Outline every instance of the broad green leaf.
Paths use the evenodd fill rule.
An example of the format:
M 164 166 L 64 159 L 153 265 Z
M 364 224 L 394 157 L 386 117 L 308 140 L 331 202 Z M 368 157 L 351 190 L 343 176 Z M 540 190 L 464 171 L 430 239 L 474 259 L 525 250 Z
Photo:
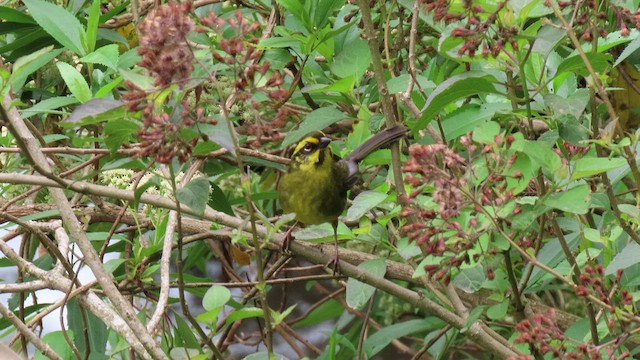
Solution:
M 561 159 L 558 154 L 553 151 L 549 146 L 542 142 L 538 141 L 524 141 L 523 144 L 522 151 L 526 154 L 535 162 L 544 169 L 552 173 L 554 173 L 560 169 L 562 165 Z
M 25 5 L 27 5 L 30 13 L 39 25 L 57 41 L 66 48 L 81 56 L 86 55 L 86 50 L 82 43 L 82 39 L 87 37 L 82 25 L 76 17 L 61 6 L 42 0 L 24 0 Z
M 80 59 L 81 62 L 88 63 L 95 63 L 100 64 L 106 66 L 111 69 L 117 70 L 117 66 L 119 59 L 119 54 L 118 45 L 114 44 L 110 44 L 102 47 L 98 49 L 93 52 L 88 54 Z
M 357 39 L 345 46 L 344 50 L 336 56 L 330 68 L 332 73 L 341 78 L 345 78 L 351 76 L 358 80 L 362 77 L 371 64 L 371 56 L 367 42 L 363 40 Z
M 474 71 L 456 75 L 439 84 L 429 96 L 423 109 L 421 116 L 416 123 L 409 125 L 414 132 L 422 129 L 439 114 L 444 107 L 460 99 L 484 93 L 498 93 L 494 85 L 496 81 L 494 77 L 483 72 Z
M 575 214 L 587 214 L 589 206 L 590 190 L 589 185 L 583 184 L 562 192 L 557 192 L 550 195 L 550 196 L 543 200 L 543 204 L 549 207 Z
M 11 22 L 25 24 L 36 24 L 33 18 L 27 15 L 23 12 L 19 11 L 9 7 L 0 6 L 0 18 L 7 22 Z
M 345 308 L 337 301 L 333 299 L 329 299 L 329 300 L 323 303 L 316 308 L 302 320 L 294 324 L 293 327 L 295 329 L 301 328 L 313 325 L 329 320 L 336 318 L 346 312 Z
M 48 46 L 16 60 L 12 68 L 11 80 L 11 84 L 14 91 L 21 91 L 28 76 L 49 62 L 61 53 L 63 49 L 54 50 L 52 46 Z
M 638 259 L 640 259 L 640 245 L 634 242 L 630 242 L 618 253 L 615 256 L 606 268 L 605 271 L 605 275 L 611 275 L 616 273 L 620 269 L 626 269 L 631 266 L 638 264 Z
M 108 331 L 107 327 L 103 321 L 91 312 L 84 309 L 80 308 L 76 299 L 71 299 L 68 304 L 67 311 L 67 321 L 71 330 L 75 334 L 87 334 L 89 341 L 88 348 L 85 340 L 85 336 L 76 336 L 74 343 L 82 356 L 88 351 L 92 352 L 90 359 L 95 360 L 108 359 L 109 357 L 105 355 L 106 346 L 108 338 Z M 86 324 L 82 322 L 86 318 Z M 80 313 L 84 312 L 85 317 Z
M 640 37 L 636 36 L 634 40 L 626 46 L 620 55 L 616 60 L 612 67 L 617 67 L 620 63 L 632 54 L 637 50 L 640 49 Z
M 63 128 L 71 128 L 85 126 L 107 121 L 111 120 L 122 119 L 124 116 L 124 103 L 118 100 L 106 99 L 93 99 L 76 108 L 69 117 L 58 124 Z
M 478 142 L 482 144 L 495 144 L 495 137 L 501 132 L 500 126 L 497 122 L 489 121 L 489 122 L 479 125 L 473 129 L 473 139 Z
M 225 213 L 229 215 L 234 216 L 235 215 L 233 209 L 230 204 L 229 200 L 223 190 L 216 184 L 211 182 L 210 184 L 212 188 L 210 194 L 208 201 L 208 205 L 214 209 Z
M 292 15 L 302 23 L 308 31 L 312 31 L 313 27 L 310 20 L 308 12 L 305 9 L 303 3 L 299 0 L 277 0 L 277 3 L 281 5 L 286 11 Z
M 20 110 L 20 114 L 26 117 L 32 116 L 38 114 L 64 114 L 67 113 L 56 109 L 70 105 L 79 103 L 75 97 L 69 96 L 59 96 L 46 99 L 37 103 L 32 107 Z
M 69 90 L 80 102 L 84 103 L 90 100 L 92 96 L 91 91 L 88 84 L 84 78 L 76 68 L 66 63 L 62 62 L 57 62 L 56 65 L 58 68 L 63 79 Z
M 581 56 L 575 55 L 564 60 L 557 68 L 556 76 L 565 72 L 572 73 L 576 73 L 583 76 L 589 76 L 589 73 L 585 64 Z M 586 55 L 589 62 L 596 73 L 604 72 L 610 65 L 611 55 L 599 53 L 587 53 Z
M 314 28 L 318 29 L 325 28 L 325 26 L 329 24 L 334 12 L 339 9 L 345 4 L 345 0 L 318 0 L 314 1 L 308 1 L 304 4 L 311 4 L 311 8 L 310 17 L 312 21 Z
M 334 82 L 328 85 L 316 84 L 311 86 L 307 86 L 301 91 L 304 92 L 311 93 L 334 92 L 345 93 L 347 94 L 353 92 L 355 84 L 355 79 L 353 76 L 349 76 Z
M 557 116 L 563 116 L 572 115 L 578 120 L 583 113 L 589 101 L 589 92 L 585 89 L 578 89 L 566 98 L 555 94 L 548 94 L 544 96 L 545 104 L 550 107 Z
M 372 286 L 359 281 L 353 278 L 349 278 L 347 282 L 346 297 L 347 305 L 354 309 L 360 309 L 364 307 L 374 293 L 376 289 Z M 384 258 L 379 258 L 366 261 L 357 266 L 364 271 L 368 272 L 378 277 L 382 277 L 386 272 L 386 263 Z
M 215 124 L 203 124 L 199 125 L 199 128 L 202 133 L 206 134 L 209 140 L 215 143 L 228 150 L 231 155 L 236 155 L 234 142 L 233 141 L 227 121 L 221 118 L 218 118 L 218 122 Z
M 129 140 L 133 139 L 133 135 L 137 133 L 140 129 L 140 126 L 136 123 L 132 121 L 124 119 L 118 119 L 107 122 L 104 127 L 104 140 L 106 145 L 113 154 L 124 144 L 129 142 Z
M 407 90 L 407 86 L 412 77 L 408 74 L 402 74 L 392 78 L 387 81 L 388 90 L 390 94 L 402 93 Z M 420 75 L 416 75 L 415 80 L 420 87 L 425 90 L 433 89 L 436 87 L 435 83 L 427 78 Z M 417 90 L 414 86 L 414 91 L 418 91 Z
M 187 185 L 179 189 L 178 190 L 176 195 L 178 200 L 182 203 L 186 205 L 198 214 L 203 214 L 209 198 L 210 187 L 208 179 L 205 177 L 200 177 L 190 181 Z
M 72 350 L 62 332 L 63 331 L 54 331 L 46 334 L 42 339 L 44 343 L 49 345 L 54 352 L 63 359 L 70 359 L 74 357 Z M 45 357 L 40 351 L 36 351 L 34 359 L 39 360 L 46 360 L 51 358 Z M 67 334 L 72 340 L 76 338 L 72 330 L 67 330 Z
M 269 38 L 263 39 L 255 46 L 260 49 L 279 48 L 288 48 L 298 46 L 300 45 L 300 41 L 298 39 L 291 37 L 273 37 Z
M 506 300 L 491 306 L 487 309 L 487 317 L 492 320 L 496 320 L 503 319 L 506 315 L 508 311 L 509 307 L 509 302 L 510 301 Z
M 576 118 L 576 117 L 570 114 L 565 115 L 560 115 L 556 120 L 558 127 L 558 132 L 561 138 L 568 142 L 570 144 L 577 146 L 586 146 L 585 141 L 589 139 L 589 130 L 580 124 Z
M 502 103 L 487 103 L 482 105 L 472 104 L 466 104 L 454 111 L 443 116 L 441 120 L 442 129 L 447 139 L 455 139 L 477 128 L 482 127 L 492 119 L 496 112 L 501 111 L 508 110 L 509 105 Z
M 277 353 L 273 353 L 271 357 L 268 352 L 263 351 L 255 353 L 254 353 L 247 356 L 242 359 L 243 360 L 288 360 L 290 359 L 285 356 Z
M 423 319 L 415 319 L 390 325 L 383 328 L 369 337 L 364 343 L 363 350 L 368 356 L 370 358 L 377 354 L 389 345 L 393 340 L 416 333 L 425 331 L 433 328 L 431 321 Z
M 346 118 L 346 115 L 340 111 L 332 107 L 324 107 L 315 110 L 307 115 L 303 121 L 300 124 L 297 129 L 290 131 L 286 136 L 282 143 L 282 148 L 287 147 L 300 140 L 302 137 L 311 132 L 321 130 L 337 122 Z
M 584 178 L 619 168 L 627 164 L 626 160 L 622 158 L 606 158 L 584 157 L 586 158 L 581 158 L 575 161 L 571 178 L 573 180 Z
M 203 307 L 207 310 L 212 310 L 223 307 L 231 298 L 231 293 L 229 289 L 223 286 L 214 285 L 209 288 L 204 297 L 202 301 Z
M 346 221 L 357 221 L 369 211 L 374 208 L 385 200 L 388 196 L 388 194 L 377 191 L 369 190 L 371 191 L 365 191 L 361 193 L 354 199 L 352 204 L 349 208 L 347 212 Z
M 463 332 L 467 331 L 484 313 L 485 311 L 489 306 L 487 305 L 481 305 L 473 308 L 469 313 L 466 320 L 465 319 L 464 327 L 460 330 Z
M 262 317 L 264 313 L 263 309 L 255 307 L 247 307 L 236 310 L 228 316 L 226 320 L 226 324 L 229 325 L 233 323 L 234 321 L 248 318 L 257 317 Z
M 193 331 L 187 322 L 178 314 L 174 314 L 175 318 L 177 339 L 180 345 L 193 349 L 197 349 L 201 348 L 201 346 Z

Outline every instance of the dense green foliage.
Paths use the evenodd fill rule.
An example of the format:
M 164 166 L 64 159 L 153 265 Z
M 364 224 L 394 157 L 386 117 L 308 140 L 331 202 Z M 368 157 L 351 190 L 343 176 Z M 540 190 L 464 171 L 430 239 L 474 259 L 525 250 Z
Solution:
M 639 1 L 469 1 L 261 0 L 153 3 L 24 0 L 4 2 L 0 9 L 0 89 L 2 94 L 0 152 L 0 278 L 0 330 L 13 350 L 41 358 L 82 359 L 132 358 L 175 359 L 392 358 L 423 359 L 622 359 L 640 355 L 640 315 L 636 309 L 640 276 L 640 155 L 640 18 Z M 411 132 L 399 145 L 374 152 L 361 163 L 362 180 L 350 192 L 350 201 L 337 229 L 341 241 L 339 274 L 325 266 L 334 255 L 331 223 L 293 229 L 294 240 L 286 250 L 280 245 L 294 218 L 279 211 L 275 183 L 289 163 L 286 150 L 311 131 L 322 130 L 332 138 L 331 150 L 341 158 L 381 130 L 401 124 Z

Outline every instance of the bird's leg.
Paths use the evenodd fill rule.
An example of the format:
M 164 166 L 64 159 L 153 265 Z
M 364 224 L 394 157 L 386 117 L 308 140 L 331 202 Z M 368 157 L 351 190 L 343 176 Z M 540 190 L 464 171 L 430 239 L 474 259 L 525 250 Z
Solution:
M 298 225 L 298 221 L 296 221 L 293 226 L 290 227 L 285 234 L 281 246 L 282 251 L 288 251 L 289 247 L 290 244 L 293 239 L 292 232 L 296 227 Z
M 339 261 L 338 242 L 337 235 L 337 228 L 338 224 L 336 220 L 332 224 L 334 232 L 334 255 L 332 259 L 327 265 L 332 265 L 333 271 L 333 275 L 335 276 L 337 272 L 339 272 L 340 268 Z

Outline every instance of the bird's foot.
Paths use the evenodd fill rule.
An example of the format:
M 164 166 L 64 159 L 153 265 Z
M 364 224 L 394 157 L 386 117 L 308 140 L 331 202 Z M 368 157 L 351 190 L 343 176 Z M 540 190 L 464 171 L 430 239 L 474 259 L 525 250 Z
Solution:
M 334 255 L 327 265 L 327 267 L 332 267 L 334 277 L 340 271 L 339 256 L 338 250 L 336 247 Z
M 292 233 L 295 228 L 297 224 L 298 223 L 295 224 L 289 228 L 285 234 L 281 244 L 281 248 L 282 252 L 288 252 L 291 241 L 293 241 L 294 237 L 293 237 Z

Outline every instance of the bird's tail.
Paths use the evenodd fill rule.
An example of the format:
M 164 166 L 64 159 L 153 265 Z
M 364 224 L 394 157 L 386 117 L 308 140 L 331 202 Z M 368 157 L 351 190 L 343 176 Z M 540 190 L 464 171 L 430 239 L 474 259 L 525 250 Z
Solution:
M 386 129 L 378 134 L 375 135 L 366 141 L 342 160 L 349 162 L 355 161 L 354 162 L 358 163 L 375 150 L 383 148 L 388 146 L 392 143 L 406 136 L 409 130 L 405 127 L 401 125 Z

